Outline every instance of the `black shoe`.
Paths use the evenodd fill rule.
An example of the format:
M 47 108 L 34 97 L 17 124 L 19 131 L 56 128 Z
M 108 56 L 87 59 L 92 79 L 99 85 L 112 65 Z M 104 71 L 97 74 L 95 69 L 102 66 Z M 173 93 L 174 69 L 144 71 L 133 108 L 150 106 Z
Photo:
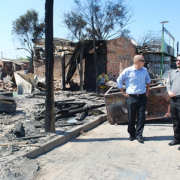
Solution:
M 176 148 L 179 150 L 180 150 L 180 147 Z
M 132 141 L 136 139 L 136 137 L 134 136 L 130 136 L 129 140 Z
M 167 144 L 170 146 L 171 146 L 175 145 L 180 144 L 180 140 L 174 140 L 169 143 Z
M 141 138 L 143 137 L 138 137 L 137 139 L 139 143 L 144 143 L 143 139 Z

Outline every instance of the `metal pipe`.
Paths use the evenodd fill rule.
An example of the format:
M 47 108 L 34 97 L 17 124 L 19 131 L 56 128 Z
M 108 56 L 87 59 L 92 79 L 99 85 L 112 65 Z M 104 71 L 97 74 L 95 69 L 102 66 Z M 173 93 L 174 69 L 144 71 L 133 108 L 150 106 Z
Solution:
M 161 68 L 160 75 L 162 78 L 163 72 L 163 59 L 164 45 L 164 23 L 168 23 L 170 21 L 163 21 L 159 23 L 162 23 L 162 43 L 161 52 L 162 50 L 161 59 Z
M 163 73 L 163 58 L 164 44 L 164 24 L 162 21 L 162 40 L 161 53 L 162 51 L 161 58 L 161 69 L 160 74 L 161 72 L 160 76 L 162 77 Z

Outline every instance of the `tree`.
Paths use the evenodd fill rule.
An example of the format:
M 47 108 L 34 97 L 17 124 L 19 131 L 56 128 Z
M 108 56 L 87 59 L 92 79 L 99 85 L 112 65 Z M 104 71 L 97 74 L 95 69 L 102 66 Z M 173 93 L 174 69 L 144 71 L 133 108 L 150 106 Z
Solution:
M 44 36 L 45 29 L 45 25 L 44 21 L 40 21 L 38 17 L 38 12 L 32 9 L 30 10 L 29 10 L 23 15 L 19 17 L 19 18 L 12 22 L 13 30 L 12 29 L 12 34 L 15 35 L 15 36 L 21 44 L 21 48 L 16 48 L 25 50 L 29 52 L 31 56 L 31 59 L 29 64 L 28 71 L 29 72 L 33 73 L 34 71 L 33 62 L 34 56 L 34 52 L 32 39 L 42 38 L 43 34 Z
M 70 12 L 64 13 L 63 16 L 63 21 L 64 23 L 71 32 L 73 37 L 79 40 L 88 39 L 92 39 L 92 31 L 93 23 L 92 19 L 94 19 L 94 36 L 96 40 L 105 40 L 111 38 L 116 35 L 120 35 L 122 30 L 127 24 L 132 16 L 132 12 L 128 11 L 128 9 L 127 5 L 123 4 L 123 0 L 113 1 L 108 0 L 104 1 L 98 0 L 83 0 L 85 1 L 78 0 L 74 0 L 75 4 L 76 4 L 76 8 Z
M 161 46 L 161 40 L 162 42 L 160 32 L 156 32 L 149 30 L 148 31 L 144 31 L 142 35 L 141 35 L 137 41 L 137 43 L 141 46 L 152 44 L 156 44 L 156 45 L 160 44 Z

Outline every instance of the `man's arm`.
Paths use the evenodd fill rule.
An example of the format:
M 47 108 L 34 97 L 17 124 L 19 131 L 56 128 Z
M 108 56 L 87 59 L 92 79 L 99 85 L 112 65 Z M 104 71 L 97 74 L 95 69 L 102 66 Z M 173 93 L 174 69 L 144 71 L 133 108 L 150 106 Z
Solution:
M 146 95 L 148 98 L 149 92 L 149 91 L 151 80 L 150 76 L 147 70 L 146 69 L 147 72 L 145 81 L 146 83 Z
M 175 93 L 171 91 L 171 76 L 172 75 L 168 74 L 168 78 L 166 82 L 167 82 L 166 85 L 167 90 L 168 94 L 170 97 L 174 97 L 175 95 Z
M 117 81 L 117 85 L 121 92 L 126 98 L 130 96 L 124 91 L 123 86 L 123 82 L 125 78 L 125 69 L 121 74 L 120 76 L 119 74 L 119 76 L 116 81 Z

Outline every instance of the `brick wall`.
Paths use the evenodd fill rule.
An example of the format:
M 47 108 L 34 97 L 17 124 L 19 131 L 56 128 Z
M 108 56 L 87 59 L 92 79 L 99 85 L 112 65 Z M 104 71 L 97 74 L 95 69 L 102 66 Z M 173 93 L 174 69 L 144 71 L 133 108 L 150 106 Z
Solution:
M 121 72 L 122 72 L 124 68 L 131 66 L 133 63 L 133 58 L 136 53 L 136 49 L 132 43 L 125 37 L 119 37 L 121 38 L 114 39 L 107 41 L 107 74 L 111 76 L 112 74 L 116 75 L 116 79 L 118 77 Z
M 61 75 L 62 70 L 61 65 L 61 56 L 55 56 L 54 61 L 54 78 L 56 79 L 60 79 L 62 78 Z M 34 61 L 34 73 L 39 76 L 44 77 L 45 77 L 45 66 L 44 62 L 42 62 Z M 69 61 L 71 56 L 70 55 L 66 55 L 65 58 L 65 66 Z M 73 79 L 78 79 L 75 77 L 79 77 L 77 69 L 73 77 Z M 65 71 L 67 74 L 68 69 L 67 67 Z

